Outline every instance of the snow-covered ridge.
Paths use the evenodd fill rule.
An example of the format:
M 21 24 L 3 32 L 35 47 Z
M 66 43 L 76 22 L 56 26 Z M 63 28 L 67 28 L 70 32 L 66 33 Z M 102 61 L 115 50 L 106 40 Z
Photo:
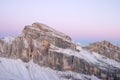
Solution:
M 77 46 L 77 49 L 81 52 L 77 52 L 70 49 L 65 49 L 59 48 L 53 45 L 51 45 L 51 49 L 52 47 L 51 51 L 55 51 L 61 53 L 69 55 L 72 55 L 77 57 L 81 59 L 83 59 L 89 63 L 91 63 L 97 65 L 102 69 L 112 68 L 110 69 L 115 68 L 119 68 L 120 70 L 120 63 L 112 59 L 110 59 L 104 56 L 97 53 L 88 51 L 83 49 L 82 48 L 81 46 Z
M 4 48 L 6 47 L 4 45 L 7 45 L 7 47 L 11 45 L 13 42 L 14 40 L 15 42 L 15 37 L 3 37 L 5 38 L 1 38 L 0 41 L 0 54 L 6 51 L 4 51 L 5 49 Z M 5 44 L 3 44 L 3 43 L 4 43 Z
M 4 37 L 2 40 L 6 43 L 12 44 L 12 42 L 16 39 L 13 37 Z
M 93 76 L 81 74 L 69 71 L 65 71 L 65 72 L 53 70 L 49 68 L 41 67 L 38 65 L 34 63 L 33 63 L 32 59 L 29 63 L 25 63 L 18 59 L 19 60 L 14 60 L 10 59 L 0 58 L 0 80 L 71 80 L 71 78 L 84 80 L 101 80 L 96 77 L 92 75 Z

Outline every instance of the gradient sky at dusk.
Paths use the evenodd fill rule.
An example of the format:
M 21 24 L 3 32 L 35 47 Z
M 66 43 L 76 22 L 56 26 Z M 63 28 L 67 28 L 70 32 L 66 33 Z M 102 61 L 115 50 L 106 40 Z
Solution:
M 88 43 L 93 41 L 106 40 L 107 40 L 115 42 L 120 42 L 120 0 L 0 0 L 0 37 L 9 36 L 15 36 L 20 34 L 25 25 L 31 24 L 34 22 L 40 22 L 48 25 L 60 31 L 69 35 L 73 38 L 74 41 L 78 41 L 84 43 Z

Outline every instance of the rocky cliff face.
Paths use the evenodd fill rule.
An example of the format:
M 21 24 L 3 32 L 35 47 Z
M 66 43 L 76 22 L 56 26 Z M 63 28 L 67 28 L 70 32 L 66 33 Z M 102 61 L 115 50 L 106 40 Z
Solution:
M 5 37 L 7 38 L 0 39 L 0 55 L 1 57 L 5 57 L 13 59 L 19 59 L 19 58 L 25 62 L 29 62 L 30 60 L 34 60 L 33 61 L 41 66 L 44 66 L 49 67 L 56 70 L 63 71 L 72 71 L 88 75 L 94 75 L 99 78 L 105 80 L 115 80 L 120 79 L 120 68 L 119 57 L 120 51 L 119 47 L 116 46 L 116 47 L 106 42 L 105 41 L 98 44 L 96 43 L 91 45 L 87 47 L 86 46 L 87 50 L 83 48 L 80 45 L 73 42 L 72 41 L 70 37 L 49 27 L 49 26 L 39 23 L 34 23 L 31 25 L 25 26 L 25 27 L 20 36 L 14 38 L 10 37 Z M 110 52 L 113 51 L 114 51 L 114 53 Z M 109 49 L 110 51 L 108 51 L 108 47 Z
M 112 44 L 113 43 L 111 43 L 107 41 L 101 41 L 103 42 L 98 42 L 90 44 L 88 47 L 90 50 L 91 51 L 96 52 L 100 54 L 110 58 L 111 59 L 113 59 L 119 62 L 120 62 L 120 47 L 117 46 Z
M 22 60 L 27 61 L 32 58 L 36 55 L 37 55 L 37 51 L 39 51 L 38 54 L 41 53 L 47 53 L 49 48 L 50 48 L 50 45 L 52 45 L 62 48 L 66 49 L 68 48 L 74 50 L 75 50 L 76 46 L 73 42 L 72 44 L 71 38 L 68 36 L 62 33 L 58 32 L 55 30 L 43 24 L 38 23 L 34 23 L 30 26 L 31 25 L 25 26 L 24 30 L 23 30 L 21 35 L 15 38 L 9 37 L 4 38 L 0 40 L 0 48 L 1 48 L 0 52 L 2 53 L 1 55 L 3 56 L 15 58 L 22 58 Z

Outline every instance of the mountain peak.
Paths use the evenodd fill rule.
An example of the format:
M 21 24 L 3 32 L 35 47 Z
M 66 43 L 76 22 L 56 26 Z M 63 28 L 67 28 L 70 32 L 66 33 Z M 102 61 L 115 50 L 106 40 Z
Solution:
M 105 48 L 111 49 L 111 48 L 115 50 L 118 49 L 119 49 L 119 47 L 106 40 L 104 40 L 100 42 L 96 42 L 89 45 L 92 46 L 99 46 L 100 49 L 100 45 L 102 47 L 107 47 Z
M 56 31 L 54 29 L 42 23 L 40 23 L 36 22 L 32 24 L 33 29 L 34 28 L 38 28 L 40 30 L 47 31 L 45 32 L 50 31 Z
M 29 25 L 25 26 L 24 31 L 23 29 L 22 35 L 24 35 L 24 36 L 28 34 L 30 35 L 28 36 L 33 35 L 35 36 L 33 37 L 37 36 L 35 37 L 41 37 L 39 35 L 43 34 L 47 36 L 52 36 L 61 38 L 65 40 L 71 41 L 71 38 L 67 35 L 52 28 L 44 24 L 36 22 L 36 23 L 31 24 L 33 25 Z
M 87 47 L 90 51 L 94 52 L 98 52 L 97 53 L 105 56 L 120 62 L 120 47 L 115 45 L 108 41 L 104 40 L 105 41 L 97 42 L 91 44 Z

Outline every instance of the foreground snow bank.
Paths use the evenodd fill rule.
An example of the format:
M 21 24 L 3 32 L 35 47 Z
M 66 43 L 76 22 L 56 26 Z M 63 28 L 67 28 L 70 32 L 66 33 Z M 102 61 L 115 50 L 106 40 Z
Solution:
M 28 62 L 30 63 L 25 63 L 18 59 L 18 60 L 7 59 L 5 58 L 0 58 L 0 80 L 75 80 L 73 79 L 87 80 L 91 79 L 92 80 L 99 80 L 99 79 L 92 75 L 93 76 L 88 75 L 80 74 L 74 72 L 68 71 L 62 72 L 64 71 L 59 71 L 53 70 L 49 68 L 41 67 L 38 65 L 33 63 L 33 61 Z

